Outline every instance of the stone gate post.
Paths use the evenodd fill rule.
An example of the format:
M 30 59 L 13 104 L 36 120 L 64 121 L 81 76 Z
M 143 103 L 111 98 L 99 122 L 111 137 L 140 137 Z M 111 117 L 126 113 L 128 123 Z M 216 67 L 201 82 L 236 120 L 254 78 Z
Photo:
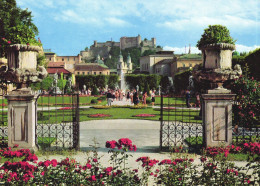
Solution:
M 5 96 L 8 100 L 8 146 L 12 148 L 15 144 L 19 145 L 19 148 L 24 148 L 29 149 L 34 151 L 37 150 L 35 135 L 36 128 L 36 124 L 37 120 L 36 119 L 37 109 L 35 104 L 35 100 L 36 96 L 32 93 L 29 91 L 23 91 L 15 90 L 17 91 L 12 91 L 9 95 Z
M 203 100 L 202 109 L 202 115 L 204 127 L 204 143 L 206 147 L 211 146 L 219 146 L 223 145 L 226 146 L 231 145 L 232 141 L 232 108 L 233 100 L 235 96 L 235 94 L 230 94 L 230 90 L 224 89 L 217 89 L 213 90 L 208 90 L 208 94 L 202 94 L 202 102 Z
M 32 91 L 29 85 L 35 82 L 39 82 L 47 76 L 47 71 L 43 66 L 39 66 L 37 71 L 37 53 L 42 49 L 38 46 L 34 46 L 18 44 L 10 45 L 7 49 L 7 55 L 8 67 L 1 67 L 0 72 L 0 77 L 5 80 L 10 82 L 16 85 L 16 89 L 12 91 L 5 96 L 8 100 L 8 146 L 12 148 L 15 144 L 19 144 L 19 148 L 25 148 L 33 150 L 37 150 L 35 137 L 37 117 L 37 109 L 35 104 L 36 96 Z

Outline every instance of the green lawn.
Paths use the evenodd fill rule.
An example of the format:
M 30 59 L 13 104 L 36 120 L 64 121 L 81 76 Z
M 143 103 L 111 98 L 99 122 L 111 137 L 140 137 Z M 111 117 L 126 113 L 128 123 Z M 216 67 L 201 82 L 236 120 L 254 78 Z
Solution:
M 79 109 L 80 115 L 80 121 L 98 120 L 105 119 L 138 119 L 155 120 L 159 121 L 160 116 L 160 112 L 158 109 L 154 109 L 150 107 L 149 107 L 141 109 L 121 108 L 98 109 L 90 108 L 81 108 Z M 51 123 L 70 122 L 72 121 L 72 117 L 71 110 L 53 110 L 49 111 L 38 111 L 38 123 Z M 200 123 L 203 121 L 199 120 L 196 120 L 196 118 L 199 114 L 199 111 L 196 111 L 187 109 L 183 110 L 181 109 L 177 109 L 173 111 L 175 112 L 164 112 L 163 116 L 164 120 L 170 120 L 174 121 L 175 120 L 187 122 L 193 122 Z M 92 114 L 104 114 L 111 115 L 111 117 L 99 118 L 92 118 L 88 116 Z M 153 117 L 134 117 L 134 115 L 138 115 L 139 114 L 151 114 L 156 115 Z

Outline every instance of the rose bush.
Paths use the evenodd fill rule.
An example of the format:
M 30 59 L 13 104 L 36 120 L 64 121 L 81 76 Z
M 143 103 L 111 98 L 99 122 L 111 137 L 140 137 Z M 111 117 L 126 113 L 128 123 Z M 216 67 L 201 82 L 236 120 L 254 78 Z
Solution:
M 259 143 L 243 143 L 241 149 L 234 145 L 221 149 L 213 147 L 205 149 L 205 156 L 201 156 L 200 161 L 195 164 L 193 159 L 184 158 L 166 159 L 159 161 L 146 156 L 138 158 L 136 161 L 140 163 L 140 168 L 131 169 L 126 166 L 128 158 L 131 155 L 126 153 L 128 151 L 135 151 L 136 147 L 129 138 L 122 138 L 117 141 L 113 140 L 106 142 L 106 146 L 111 154 L 110 159 L 111 166 L 103 167 L 101 164 L 97 152 L 94 152 L 92 157 L 88 157 L 87 162 L 83 165 L 73 159 L 68 158 L 58 161 L 56 159 L 37 162 L 38 158 L 27 149 L 19 149 L 17 150 L 9 148 L 1 149 L 0 153 L 1 157 L 11 159 L 15 157 L 22 158 L 22 161 L 14 162 L 7 161 L 2 164 L 0 168 L 0 180 L 1 184 L 10 185 L 145 185 L 149 184 L 176 185 L 249 185 L 259 184 L 259 157 L 251 161 L 245 167 L 237 167 L 231 162 L 226 161 L 226 159 L 217 160 L 210 157 L 215 157 L 217 153 L 224 153 L 228 151 L 229 153 L 238 152 L 251 152 L 259 155 Z

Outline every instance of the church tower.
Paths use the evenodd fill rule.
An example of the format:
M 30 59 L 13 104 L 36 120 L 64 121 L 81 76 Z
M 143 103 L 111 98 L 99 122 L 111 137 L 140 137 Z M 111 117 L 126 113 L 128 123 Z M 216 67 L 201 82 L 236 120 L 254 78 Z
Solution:
M 123 56 L 122 55 L 121 50 L 120 53 L 117 65 L 117 71 L 118 75 L 120 75 L 122 70 L 123 70 L 124 66 Z
M 130 53 L 128 53 L 127 59 L 127 63 L 128 73 L 132 73 L 132 65 Z

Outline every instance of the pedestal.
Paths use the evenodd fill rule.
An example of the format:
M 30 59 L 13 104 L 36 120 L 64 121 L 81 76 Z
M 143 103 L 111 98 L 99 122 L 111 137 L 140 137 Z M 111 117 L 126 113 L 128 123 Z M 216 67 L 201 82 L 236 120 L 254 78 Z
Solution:
M 36 98 L 35 94 L 34 94 L 29 90 L 14 90 L 16 91 L 12 91 L 9 95 L 5 96 L 8 100 L 8 147 L 12 147 L 16 144 L 20 145 L 19 146 L 18 148 L 22 148 L 29 149 L 34 151 L 37 150 L 35 139 L 36 125 L 37 119 L 36 121 L 37 108 L 35 104 Z
M 202 98 L 203 102 L 202 107 L 202 113 L 204 128 L 204 143 L 206 147 L 211 146 L 227 146 L 232 144 L 232 107 L 233 101 L 235 94 L 230 94 L 230 90 L 224 89 L 216 89 L 212 90 L 209 90 L 207 94 L 202 94 Z

